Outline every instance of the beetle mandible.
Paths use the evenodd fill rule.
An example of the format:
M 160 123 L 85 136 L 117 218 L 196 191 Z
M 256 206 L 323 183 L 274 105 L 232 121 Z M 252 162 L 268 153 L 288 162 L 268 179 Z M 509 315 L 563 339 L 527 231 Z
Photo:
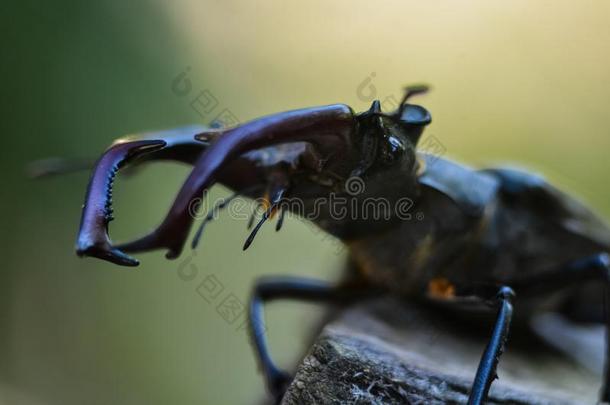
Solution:
M 385 114 L 376 100 L 368 110 L 357 114 L 347 105 L 338 104 L 272 114 L 232 128 L 212 127 L 191 127 L 118 139 L 104 153 L 94 167 L 86 195 L 77 242 L 77 255 L 97 257 L 120 265 L 136 266 L 139 262 L 128 254 L 165 248 L 168 258 L 175 258 L 182 252 L 194 220 L 189 208 L 192 201 L 218 182 L 243 196 L 254 198 L 265 196 L 266 210 L 243 247 L 247 249 L 262 224 L 279 210 L 280 227 L 284 212 L 295 208 L 282 203 L 296 197 L 301 203 L 298 213 L 347 244 L 351 265 L 344 281 L 338 285 L 302 278 L 265 278 L 255 285 L 249 307 L 250 329 L 254 345 L 270 393 L 279 401 L 291 380 L 290 375 L 276 367 L 270 356 L 263 331 L 262 314 L 264 301 L 282 298 L 309 300 L 342 300 L 377 289 L 456 305 L 476 298 L 497 307 L 496 322 L 488 345 L 483 352 L 469 397 L 469 404 L 483 404 L 491 386 L 512 319 L 515 292 L 519 295 L 515 319 L 526 318 L 547 307 L 560 292 L 564 304 L 556 310 L 586 313 L 588 317 L 604 323 L 602 299 L 609 277 L 610 229 L 586 207 L 533 174 L 508 168 L 474 170 L 451 161 L 417 152 L 416 145 L 431 116 L 424 107 L 409 103 L 410 98 L 427 90 L 425 86 L 409 86 L 395 111 Z M 122 167 L 157 160 L 173 160 L 193 165 L 193 170 L 183 184 L 165 218 L 156 229 L 140 239 L 114 246 L 108 234 L 108 225 L 112 218 L 112 187 L 116 173 Z M 366 198 L 381 198 L 393 205 L 407 197 L 424 216 L 421 221 L 407 221 L 392 213 L 382 220 L 371 221 L 353 212 L 339 218 L 314 203 L 333 194 L 357 203 Z M 607 367 L 599 400 L 610 402 L 610 383 Z M 362 194 L 345 191 L 346 181 L 355 178 L 362 182 Z M 193 244 L 194 248 L 202 232 L 197 232 Z M 348 210 L 359 204 L 347 204 Z

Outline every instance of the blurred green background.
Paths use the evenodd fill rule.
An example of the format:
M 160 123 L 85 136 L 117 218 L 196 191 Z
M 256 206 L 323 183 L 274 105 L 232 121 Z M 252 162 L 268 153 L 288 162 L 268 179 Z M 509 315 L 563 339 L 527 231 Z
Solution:
M 244 332 L 227 322 L 198 293 L 199 284 L 212 273 L 224 285 L 224 292 L 245 301 L 254 278 L 264 274 L 301 274 L 332 279 L 338 277 L 344 258 L 334 242 L 296 220 L 288 221 L 280 235 L 265 227 L 250 250 L 242 254 L 246 222 L 222 218 L 209 227 L 194 259 L 198 272 L 194 280 L 185 281 L 178 276 L 179 264 L 192 253 L 187 249 L 178 261 L 167 261 L 160 252 L 141 255 L 142 265 L 135 270 L 74 256 L 73 248 L 88 172 L 40 181 L 27 180 L 23 169 L 29 161 L 49 156 L 96 157 L 114 138 L 129 132 L 209 122 L 226 108 L 241 121 L 292 108 L 344 102 L 359 110 L 369 107 L 368 97 L 399 97 L 402 85 L 415 82 L 431 83 L 434 92 L 417 100 L 433 112 L 434 121 L 427 132 L 441 143 L 445 155 L 474 165 L 513 162 L 538 171 L 581 197 L 610 219 L 610 196 L 607 179 L 610 169 L 610 1 L 415 2 L 325 1 L 287 2 L 156 1 L 42 2 L 27 0 L 2 4 L 3 100 L 2 135 L 2 267 L 0 271 L 0 404 L 214 404 L 255 403 L 265 392 Z M 111 226 L 116 240 L 138 235 L 158 223 L 188 171 L 185 167 L 161 164 L 148 167 L 132 179 L 120 179 L 115 189 L 116 219 Z M 272 307 L 267 316 L 272 347 L 281 364 L 294 366 L 322 310 L 289 303 Z M 204 89 L 214 95 L 219 105 L 211 114 L 198 114 L 189 104 Z M 183 97 L 172 92 L 172 81 L 188 67 L 193 90 Z

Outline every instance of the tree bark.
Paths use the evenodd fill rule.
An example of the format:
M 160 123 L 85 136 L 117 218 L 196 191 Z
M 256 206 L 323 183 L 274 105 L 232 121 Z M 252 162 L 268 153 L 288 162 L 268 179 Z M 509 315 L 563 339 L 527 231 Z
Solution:
M 492 328 L 492 319 L 465 320 L 451 313 L 408 304 L 391 298 L 384 298 L 363 303 L 340 312 L 334 320 L 325 326 L 297 370 L 296 375 L 283 400 L 282 404 L 427 404 L 466 403 L 479 360 Z M 488 404 L 595 404 L 602 377 L 585 369 L 551 348 L 536 336 L 514 327 L 498 369 L 499 380 L 495 381 L 490 392 Z

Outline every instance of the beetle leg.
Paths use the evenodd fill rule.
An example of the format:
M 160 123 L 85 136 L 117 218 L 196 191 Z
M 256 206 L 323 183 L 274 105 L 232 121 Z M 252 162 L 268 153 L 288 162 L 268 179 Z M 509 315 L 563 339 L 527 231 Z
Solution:
M 492 383 L 497 378 L 496 370 L 508 336 L 513 312 L 513 301 L 515 294 L 512 288 L 505 286 L 499 287 L 489 284 L 473 284 L 457 285 L 444 278 L 432 279 L 428 286 L 428 299 L 435 304 L 466 308 L 480 307 L 482 303 L 498 307 L 495 323 L 491 336 L 479 362 L 468 401 L 468 405 L 481 405 L 487 400 L 487 396 Z M 495 298 L 490 300 L 490 296 Z
M 370 288 L 360 288 L 356 285 L 333 285 L 324 281 L 294 277 L 269 277 L 258 280 L 253 290 L 249 304 L 249 329 L 255 353 L 267 384 L 267 388 L 278 404 L 281 400 L 285 391 L 292 379 L 291 375 L 277 367 L 271 358 L 269 351 L 265 334 L 266 330 L 263 317 L 263 306 L 266 302 L 278 299 L 293 299 L 311 302 L 334 302 L 343 303 L 373 295 L 377 292 Z
M 582 283 L 598 280 L 605 282 L 605 326 L 607 331 L 605 360 L 606 364 L 600 396 L 600 403 L 610 403 L 610 341 L 608 335 L 610 331 L 610 281 L 610 256 L 606 253 L 601 253 L 570 262 L 554 270 L 548 271 L 531 276 L 511 280 L 510 284 L 521 298 L 535 297 L 547 294 Z M 475 381 L 469 400 L 469 404 L 479 404 L 485 401 L 489 388 L 495 377 L 495 368 L 497 364 L 496 352 L 499 358 L 503 342 L 506 338 L 512 310 L 510 292 L 503 293 L 500 289 L 500 307 L 492 338 L 480 362 Z M 477 287 L 460 290 L 457 295 L 464 295 L 464 291 L 472 292 L 476 291 Z
M 492 335 L 482 356 L 477 370 L 470 395 L 469 394 L 468 405 L 481 405 L 486 399 L 492 383 L 496 377 L 496 369 L 507 339 L 513 311 L 512 301 L 514 297 L 514 293 L 511 288 L 503 286 L 497 293 L 498 311 Z

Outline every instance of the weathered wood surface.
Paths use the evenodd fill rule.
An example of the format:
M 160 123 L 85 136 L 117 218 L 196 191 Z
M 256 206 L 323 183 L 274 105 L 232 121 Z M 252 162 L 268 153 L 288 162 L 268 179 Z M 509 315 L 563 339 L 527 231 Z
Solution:
M 295 377 L 284 398 L 283 404 L 426 404 L 465 403 L 491 325 L 474 322 L 466 324 L 454 315 L 408 304 L 385 298 L 360 304 L 345 310 L 325 327 L 298 368 Z M 489 404 L 595 404 L 601 377 L 550 348 L 535 336 L 515 330 L 498 369 L 499 378 L 492 387 Z

